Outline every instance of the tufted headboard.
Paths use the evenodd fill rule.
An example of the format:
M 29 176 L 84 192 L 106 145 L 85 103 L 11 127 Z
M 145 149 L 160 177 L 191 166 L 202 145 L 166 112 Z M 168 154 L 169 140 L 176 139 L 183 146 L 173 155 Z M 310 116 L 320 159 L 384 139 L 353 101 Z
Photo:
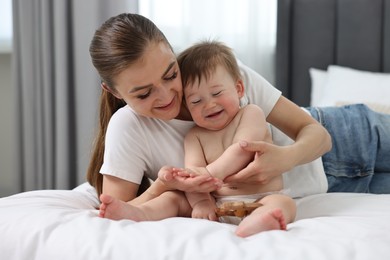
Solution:
M 390 72 L 390 0 L 278 0 L 277 37 L 276 62 L 276 87 L 282 91 L 285 96 L 301 106 L 309 106 L 310 98 L 310 80 L 308 68 L 313 67 L 325 70 L 330 63 L 362 70 L 381 72 Z

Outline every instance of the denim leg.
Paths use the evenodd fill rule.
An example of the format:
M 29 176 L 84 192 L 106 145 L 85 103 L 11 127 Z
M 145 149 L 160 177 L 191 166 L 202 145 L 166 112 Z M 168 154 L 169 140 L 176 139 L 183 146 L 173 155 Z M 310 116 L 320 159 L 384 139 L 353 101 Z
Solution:
M 362 104 L 339 107 L 307 108 L 315 119 L 317 119 L 329 132 L 332 138 L 332 149 L 322 157 L 325 172 L 327 176 L 329 188 L 327 192 L 349 192 L 390 193 L 390 115 L 387 115 L 374 112 Z

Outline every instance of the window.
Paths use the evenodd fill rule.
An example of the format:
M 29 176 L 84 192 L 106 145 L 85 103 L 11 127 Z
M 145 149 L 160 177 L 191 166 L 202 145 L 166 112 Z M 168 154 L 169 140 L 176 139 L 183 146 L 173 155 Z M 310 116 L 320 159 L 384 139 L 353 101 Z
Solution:
M 247 65 L 261 74 L 273 84 L 274 78 L 274 72 L 276 40 L 276 26 L 277 4 L 277 0 L 226 0 L 222 1 L 218 0 L 167 0 L 163 1 L 159 0 L 143 0 L 139 2 L 139 13 L 151 19 L 162 31 L 166 36 L 172 46 L 177 53 L 194 43 L 200 40 L 210 39 L 224 42 L 235 51 L 237 57 Z
M 5 52 L 11 52 L 12 46 L 12 0 L 1 0 L 0 17 L 0 53 Z

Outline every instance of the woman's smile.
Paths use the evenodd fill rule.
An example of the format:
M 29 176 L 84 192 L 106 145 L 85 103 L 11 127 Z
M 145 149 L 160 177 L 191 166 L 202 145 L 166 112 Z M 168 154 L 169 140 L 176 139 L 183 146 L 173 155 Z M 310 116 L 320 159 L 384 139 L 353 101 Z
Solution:
M 176 102 L 175 103 L 176 99 L 176 95 L 175 95 L 170 102 L 171 103 L 165 104 L 167 105 L 156 106 L 156 109 L 163 110 L 167 111 L 171 109 L 175 106 Z

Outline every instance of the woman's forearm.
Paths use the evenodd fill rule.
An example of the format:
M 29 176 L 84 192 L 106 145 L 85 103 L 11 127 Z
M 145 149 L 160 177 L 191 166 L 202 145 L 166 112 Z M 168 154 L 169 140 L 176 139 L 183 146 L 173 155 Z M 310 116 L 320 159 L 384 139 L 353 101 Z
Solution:
M 284 148 L 289 149 L 288 158 L 283 158 L 289 161 L 288 163 L 291 168 L 302 164 L 308 163 L 318 158 L 331 149 L 331 138 L 327 130 L 308 113 L 289 100 L 282 96 L 281 96 L 266 120 L 296 142 Z
M 290 155 L 294 158 L 295 162 L 294 165 L 299 165 L 311 162 L 330 150 L 332 146 L 331 139 L 330 135 L 324 127 L 317 123 L 313 123 L 306 126 L 300 131 L 298 135 L 294 144 L 290 146 L 291 150 Z

